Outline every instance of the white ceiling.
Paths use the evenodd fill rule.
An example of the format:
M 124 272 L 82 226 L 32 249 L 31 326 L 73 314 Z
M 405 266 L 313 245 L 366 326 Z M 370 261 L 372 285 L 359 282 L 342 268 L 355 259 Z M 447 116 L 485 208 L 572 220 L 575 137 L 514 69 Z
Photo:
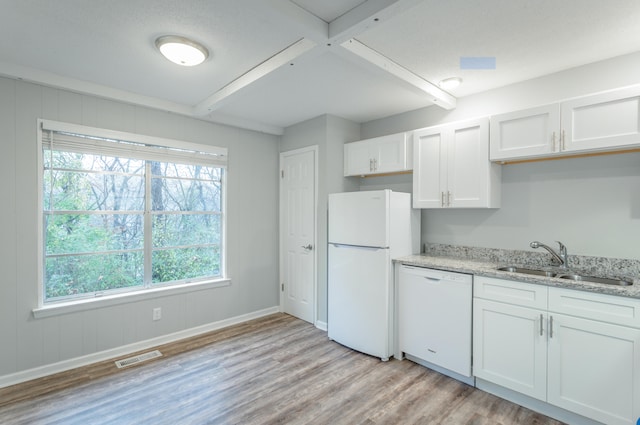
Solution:
M 640 51 L 640 2 L 636 0 L 320 0 L 112 0 L 108 1 L 66 0 L 0 0 L 0 75 L 167 110 L 204 119 L 277 134 L 290 125 L 327 113 L 358 122 L 363 122 L 435 104 L 448 108 L 454 107 L 456 98 L 623 54 Z M 196 68 L 179 67 L 163 58 L 154 47 L 154 39 L 165 34 L 185 35 L 204 44 L 212 54 L 208 60 Z M 496 68 L 480 70 L 460 69 L 460 57 L 495 57 Z M 463 77 L 464 83 L 449 94 L 438 89 L 437 81 L 450 76 Z

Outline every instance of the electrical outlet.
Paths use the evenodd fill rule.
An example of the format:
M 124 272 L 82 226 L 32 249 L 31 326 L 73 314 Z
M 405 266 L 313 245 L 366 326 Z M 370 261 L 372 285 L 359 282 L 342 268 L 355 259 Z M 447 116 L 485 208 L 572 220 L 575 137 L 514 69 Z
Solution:
M 161 319 L 162 315 L 161 308 L 159 307 L 155 308 L 154 308 L 152 312 L 152 317 L 153 321 L 156 321 Z

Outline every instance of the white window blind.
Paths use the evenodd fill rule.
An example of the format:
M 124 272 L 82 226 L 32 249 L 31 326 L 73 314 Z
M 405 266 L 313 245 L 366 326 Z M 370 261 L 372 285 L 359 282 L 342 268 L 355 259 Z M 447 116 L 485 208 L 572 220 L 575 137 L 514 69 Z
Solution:
M 139 135 L 46 120 L 42 120 L 42 138 L 43 148 L 53 150 L 53 146 L 58 150 L 71 152 L 101 154 L 115 156 L 121 155 L 125 151 L 127 157 L 139 159 L 168 162 L 177 162 L 194 165 L 211 165 L 226 168 L 227 164 L 227 149 L 223 148 L 143 135 Z

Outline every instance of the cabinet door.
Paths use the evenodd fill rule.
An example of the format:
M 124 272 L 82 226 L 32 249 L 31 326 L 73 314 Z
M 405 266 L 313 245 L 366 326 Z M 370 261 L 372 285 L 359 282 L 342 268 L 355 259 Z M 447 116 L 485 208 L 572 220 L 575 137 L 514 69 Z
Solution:
M 446 128 L 442 126 L 424 129 L 414 132 L 414 147 L 413 151 L 414 159 L 413 184 L 413 208 L 441 208 L 445 206 L 446 200 L 446 159 L 447 154 L 446 143 Z
M 491 182 L 490 167 L 499 167 L 499 165 L 491 164 L 488 159 L 489 139 L 489 123 L 487 119 L 481 119 L 454 125 L 449 132 L 449 139 L 447 143 L 447 207 L 476 207 L 499 206 L 490 204 L 490 195 Z
M 473 323 L 473 367 L 475 376 L 543 401 L 546 399 L 547 346 L 545 325 L 547 313 L 537 310 L 475 298 L 474 302 Z
M 371 154 L 371 144 L 365 141 L 355 142 L 344 144 L 344 176 L 355 176 L 371 174 L 373 171 L 373 158 Z
M 621 149 L 640 146 L 640 87 L 632 87 L 568 101 L 562 103 L 563 152 L 578 152 Z
M 551 104 L 546 106 L 502 114 L 491 117 L 490 126 L 490 161 L 498 161 L 524 159 L 545 156 L 559 150 L 560 128 L 560 109 L 558 104 Z
M 640 415 L 640 330 L 616 325 L 552 313 L 549 315 L 552 320 L 552 332 L 549 336 L 548 353 L 548 402 L 555 405 L 610 425 L 623 424 L 635 424 Z
M 374 151 L 375 169 L 375 173 L 387 173 L 404 171 L 412 169 L 412 164 L 408 166 L 407 157 L 407 140 L 406 133 L 402 133 L 378 138 L 377 137 Z

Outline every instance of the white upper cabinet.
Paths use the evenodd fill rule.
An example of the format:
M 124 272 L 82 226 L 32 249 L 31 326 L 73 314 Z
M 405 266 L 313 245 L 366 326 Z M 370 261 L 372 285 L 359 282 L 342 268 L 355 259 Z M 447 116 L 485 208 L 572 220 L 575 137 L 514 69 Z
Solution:
M 513 112 L 491 117 L 490 126 L 490 160 L 495 161 L 515 158 L 530 157 L 538 157 L 551 154 L 556 151 L 559 138 L 560 120 L 560 109 L 558 103 L 537 108 Z
M 564 155 L 621 150 L 640 146 L 640 85 L 594 95 L 574 99 L 551 105 L 493 116 L 491 120 L 490 160 L 497 161 L 519 160 Z
M 489 132 L 488 127 L 489 119 L 484 118 L 426 128 L 414 132 L 413 208 L 496 208 L 500 206 L 500 167 L 489 162 L 488 153 Z
M 412 170 L 412 150 L 409 141 L 409 137 L 407 133 L 400 133 L 344 144 L 344 176 L 361 176 L 404 172 Z
M 614 149 L 614 150 L 640 146 L 640 87 L 634 87 L 572 100 L 561 103 L 562 129 L 562 144 L 561 149 L 566 152 L 599 151 Z

